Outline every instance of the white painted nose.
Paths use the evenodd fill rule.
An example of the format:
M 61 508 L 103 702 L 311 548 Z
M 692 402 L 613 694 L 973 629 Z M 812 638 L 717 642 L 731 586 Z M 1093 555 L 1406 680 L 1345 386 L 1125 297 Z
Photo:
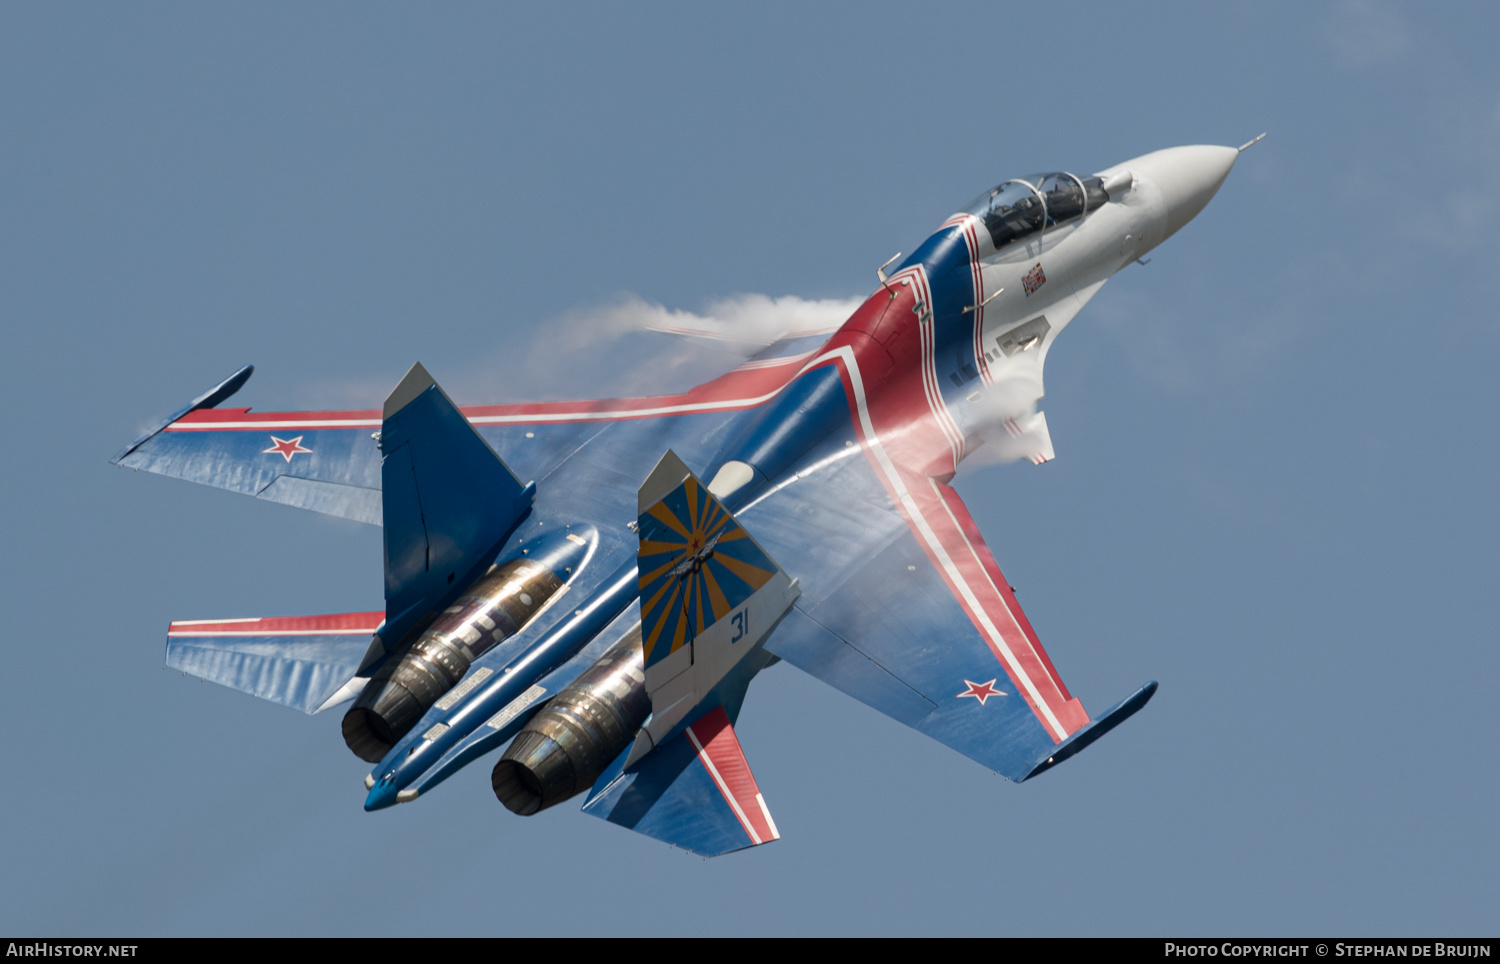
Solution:
M 1192 145 L 1160 150 L 1135 159 L 1123 165 L 1137 175 L 1150 179 L 1159 187 L 1167 208 L 1166 236 L 1172 235 L 1196 216 L 1214 196 L 1230 172 L 1238 156 L 1237 148 L 1207 145 Z

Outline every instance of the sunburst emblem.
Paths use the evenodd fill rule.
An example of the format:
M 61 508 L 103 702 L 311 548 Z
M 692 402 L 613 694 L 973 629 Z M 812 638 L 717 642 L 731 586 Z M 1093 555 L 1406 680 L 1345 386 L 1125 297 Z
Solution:
M 651 665 L 674 652 L 745 601 L 774 575 L 776 566 L 696 478 L 692 476 L 639 517 L 639 580 L 646 666 Z

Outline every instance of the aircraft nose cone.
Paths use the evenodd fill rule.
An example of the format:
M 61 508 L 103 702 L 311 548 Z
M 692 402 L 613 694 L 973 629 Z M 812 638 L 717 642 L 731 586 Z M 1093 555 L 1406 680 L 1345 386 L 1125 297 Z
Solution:
M 1238 156 L 1237 148 L 1207 145 L 1193 145 L 1160 150 L 1127 163 L 1130 170 L 1153 181 L 1161 191 L 1167 207 L 1167 236 L 1173 234 L 1196 216 L 1214 196 L 1230 172 Z

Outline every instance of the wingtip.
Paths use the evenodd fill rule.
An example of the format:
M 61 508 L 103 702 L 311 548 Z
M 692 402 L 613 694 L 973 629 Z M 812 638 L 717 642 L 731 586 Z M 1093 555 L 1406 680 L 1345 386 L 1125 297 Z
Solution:
M 254 371 L 254 364 L 247 364 L 194 402 L 191 407 L 195 410 L 201 408 L 213 408 L 234 395 L 246 384 Z
M 163 420 L 150 430 L 123 448 L 110 458 L 110 462 L 117 465 L 143 444 L 148 441 L 168 426 L 195 410 L 215 407 L 238 392 L 250 378 L 254 370 L 253 364 L 247 364 L 211 389 Z
M 1158 681 L 1152 680 L 1082 728 L 1040 760 L 1016 782 L 1023 782 L 1044 772 L 1076 754 L 1115 728 L 1139 711 L 1152 699 L 1158 688 Z

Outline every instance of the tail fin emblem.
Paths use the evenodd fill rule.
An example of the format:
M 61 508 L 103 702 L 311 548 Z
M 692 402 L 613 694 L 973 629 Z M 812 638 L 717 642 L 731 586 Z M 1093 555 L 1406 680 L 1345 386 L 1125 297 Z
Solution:
M 719 503 L 684 467 L 685 478 L 639 515 L 640 575 L 645 662 L 648 667 L 674 652 L 735 610 L 770 580 L 778 568 L 731 515 Z

